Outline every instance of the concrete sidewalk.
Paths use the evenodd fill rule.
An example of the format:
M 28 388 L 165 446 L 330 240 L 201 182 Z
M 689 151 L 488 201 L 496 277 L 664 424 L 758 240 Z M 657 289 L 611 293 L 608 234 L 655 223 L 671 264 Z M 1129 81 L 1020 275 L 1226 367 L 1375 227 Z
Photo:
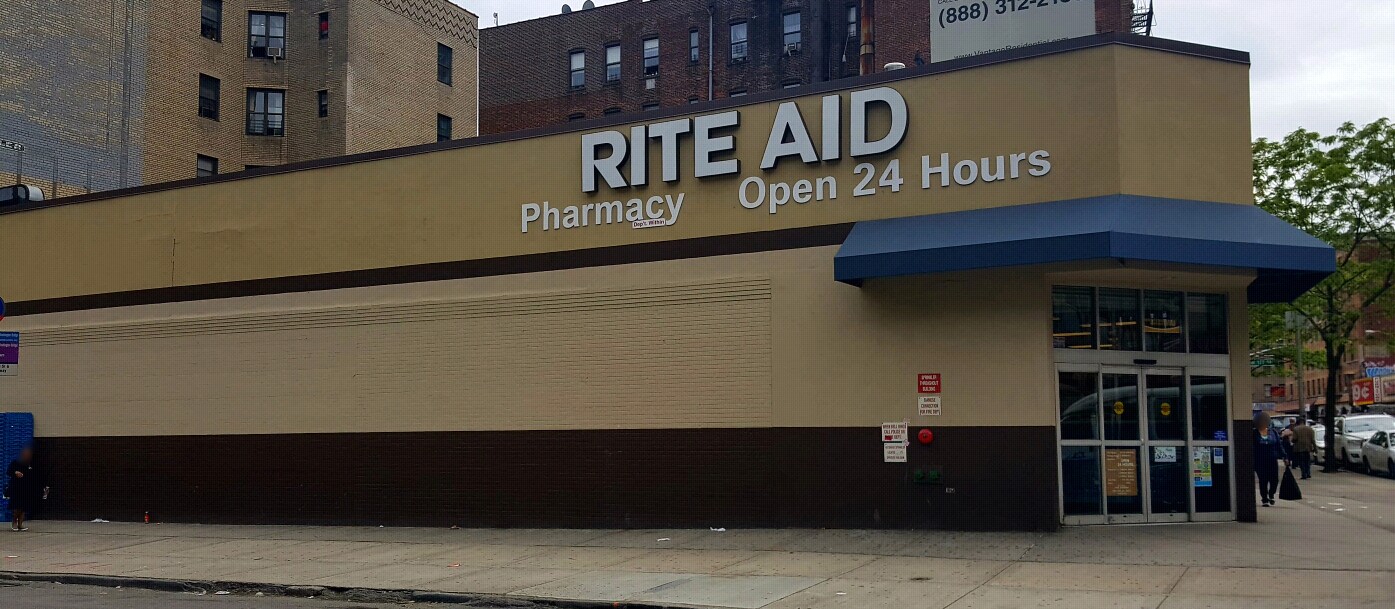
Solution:
M 1395 482 L 1339 474 L 1319 476 L 1305 485 L 1307 500 L 1262 510 L 1262 523 L 1072 528 L 1056 533 L 976 533 L 846 530 L 632 530 L 444 529 L 41 522 L 22 535 L 0 530 L 0 571 L 12 573 L 80 574 L 180 581 L 431 591 L 544 599 L 741 608 L 824 609 L 904 606 L 917 608 L 1080 607 L 1103 608 L 1308 607 L 1319 601 L 1325 609 L 1388 607 L 1395 596 L 1395 522 L 1383 523 Z M 1361 500 L 1362 494 L 1386 496 L 1380 505 Z

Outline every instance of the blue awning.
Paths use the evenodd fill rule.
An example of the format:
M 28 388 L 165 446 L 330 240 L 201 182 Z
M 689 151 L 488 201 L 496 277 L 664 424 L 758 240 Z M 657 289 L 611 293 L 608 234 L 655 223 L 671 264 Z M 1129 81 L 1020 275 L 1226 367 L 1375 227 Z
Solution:
M 1076 261 L 1110 260 L 1191 265 L 1255 270 L 1258 276 L 1249 289 L 1249 302 L 1289 302 L 1335 271 L 1335 252 L 1330 246 L 1254 206 L 1122 195 L 860 222 L 856 224 L 835 257 L 835 279 L 858 286 L 868 279 Z

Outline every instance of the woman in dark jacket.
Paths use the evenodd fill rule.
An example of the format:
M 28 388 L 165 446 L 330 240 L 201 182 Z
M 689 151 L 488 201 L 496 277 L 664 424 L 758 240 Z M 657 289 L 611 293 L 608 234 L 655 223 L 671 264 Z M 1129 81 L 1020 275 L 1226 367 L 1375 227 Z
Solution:
M 12 531 L 27 531 L 24 522 L 27 514 L 32 514 L 46 490 L 42 487 L 32 463 L 33 453 L 31 447 L 22 449 L 17 459 L 11 462 L 6 471 L 7 475 L 6 494 L 13 514 Z
M 1259 481 L 1259 488 L 1263 506 L 1267 507 L 1274 504 L 1279 483 L 1278 460 L 1287 459 L 1281 439 L 1271 428 L 1269 414 L 1260 411 L 1253 420 L 1256 428 L 1254 439 L 1254 468 Z

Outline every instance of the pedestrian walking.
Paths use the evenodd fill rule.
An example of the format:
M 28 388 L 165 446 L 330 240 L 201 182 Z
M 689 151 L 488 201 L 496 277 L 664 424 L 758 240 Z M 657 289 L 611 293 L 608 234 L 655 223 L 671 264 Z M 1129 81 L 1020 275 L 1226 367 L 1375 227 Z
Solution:
M 1271 429 L 1269 415 L 1262 411 L 1255 415 L 1254 457 L 1255 469 L 1259 484 L 1259 488 L 1263 506 L 1267 507 L 1274 504 L 1279 482 L 1278 461 L 1285 458 L 1282 442 L 1277 433 Z
M 1311 464 L 1317 449 L 1315 431 L 1306 421 L 1299 421 L 1292 429 L 1292 459 L 1301 471 L 1301 479 L 1305 480 L 1311 478 Z
M 13 516 L 12 531 L 28 531 L 24 520 L 35 511 L 41 498 L 47 497 L 48 489 L 42 486 L 33 464 L 33 449 L 25 446 L 16 459 L 10 463 L 7 469 L 7 480 L 5 491 Z

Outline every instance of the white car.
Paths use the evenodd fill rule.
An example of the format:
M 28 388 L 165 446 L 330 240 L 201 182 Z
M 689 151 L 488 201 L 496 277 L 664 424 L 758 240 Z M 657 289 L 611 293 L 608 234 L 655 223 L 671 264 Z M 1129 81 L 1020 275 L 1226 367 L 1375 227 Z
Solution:
M 1363 464 L 1362 445 L 1380 431 L 1390 432 L 1395 430 L 1395 417 L 1382 414 L 1371 414 L 1369 415 L 1350 415 L 1336 420 L 1334 436 L 1336 455 L 1340 464 L 1350 468 L 1355 468 Z
M 1325 430 L 1325 426 L 1319 423 L 1315 423 L 1312 425 L 1315 436 L 1315 441 L 1317 449 L 1313 457 L 1314 464 L 1319 465 L 1323 464 L 1325 456 L 1326 437 Z
M 1362 453 L 1363 462 L 1369 473 L 1382 473 L 1387 476 L 1395 477 L 1395 446 L 1395 432 L 1387 431 L 1377 431 L 1371 438 L 1364 443 Z

